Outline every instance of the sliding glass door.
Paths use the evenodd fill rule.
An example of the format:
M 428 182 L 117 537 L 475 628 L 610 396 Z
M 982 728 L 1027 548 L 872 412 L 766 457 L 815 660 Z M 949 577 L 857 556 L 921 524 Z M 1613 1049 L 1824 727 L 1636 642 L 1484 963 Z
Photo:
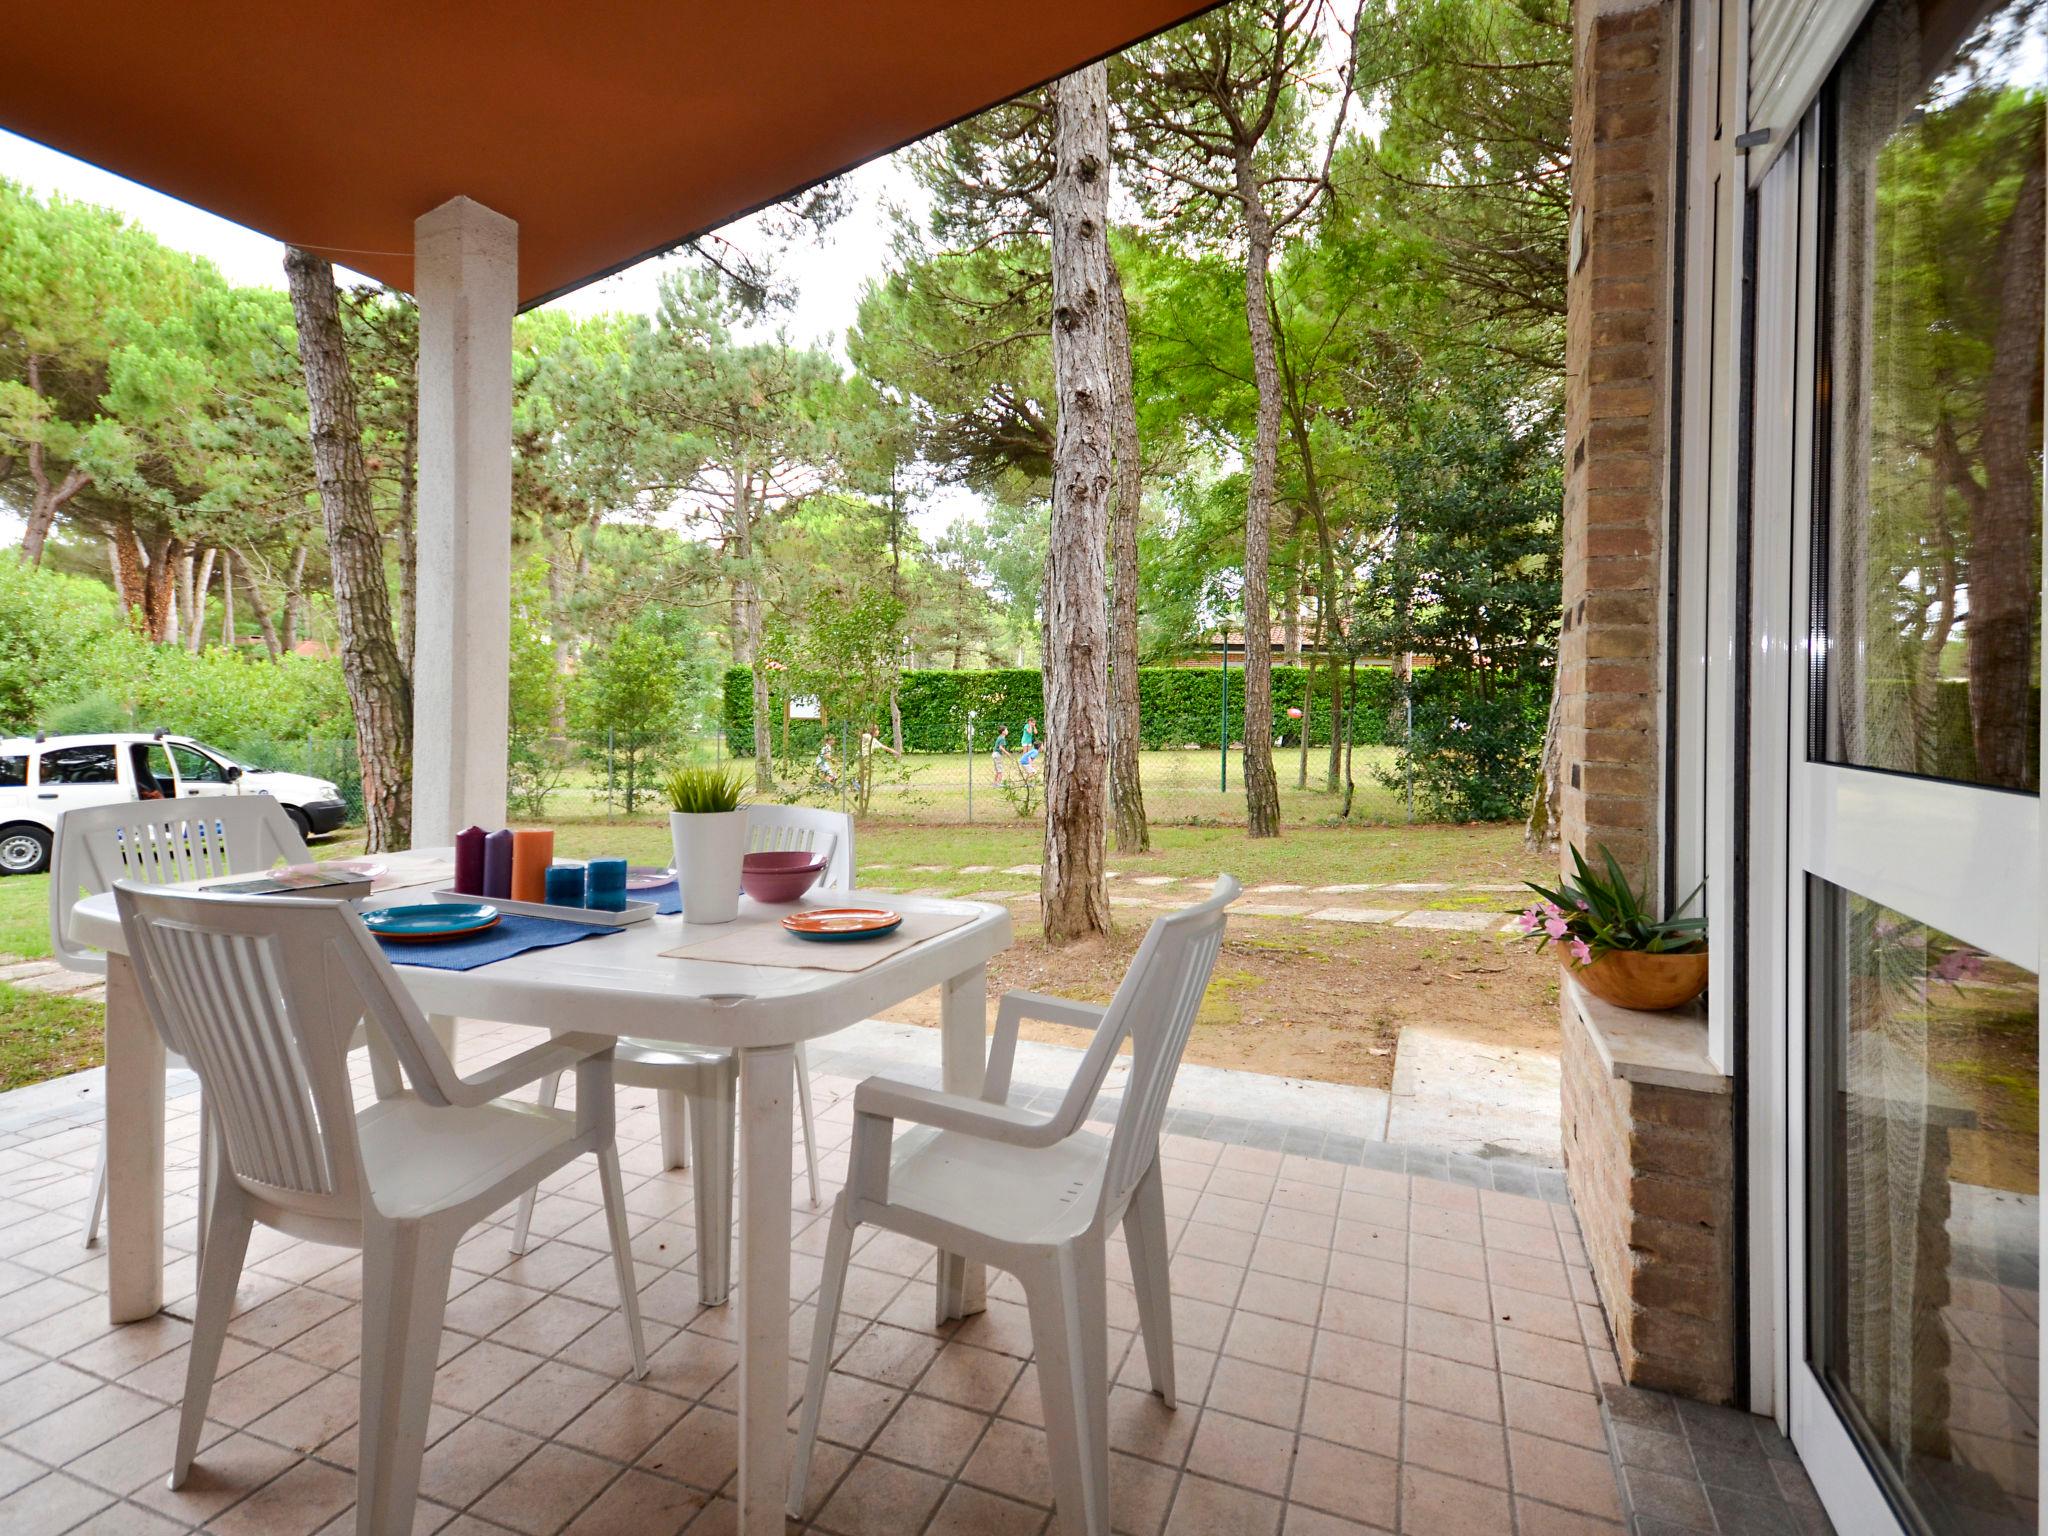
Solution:
M 1975 7 L 1946 0 L 1880 0 L 1803 132 L 1811 141 L 1771 172 L 1798 188 L 1763 198 L 1801 269 L 1800 413 L 1788 606 L 1804 633 L 1789 700 L 1786 1016 L 1789 1410 L 1792 1432 L 1841 1530 L 2030 1533 L 2038 1524 L 2041 604 L 2044 308 L 2048 308 L 2048 0 Z

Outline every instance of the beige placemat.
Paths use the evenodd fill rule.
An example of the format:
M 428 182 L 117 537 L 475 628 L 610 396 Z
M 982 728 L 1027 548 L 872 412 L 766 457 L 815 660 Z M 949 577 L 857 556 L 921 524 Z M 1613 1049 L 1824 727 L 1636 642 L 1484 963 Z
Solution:
M 886 937 L 857 941 L 821 942 L 799 938 L 781 928 L 778 921 L 740 923 L 714 936 L 662 951 L 663 956 L 699 961 L 857 973 L 919 943 L 964 925 L 974 919 L 972 912 L 918 911 L 905 913 L 902 924 Z
M 452 884 L 455 868 L 454 860 L 403 854 L 387 856 L 367 856 L 387 863 L 387 870 L 373 881 L 372 888 L 376 893 L 424 886 L 438 886 Z

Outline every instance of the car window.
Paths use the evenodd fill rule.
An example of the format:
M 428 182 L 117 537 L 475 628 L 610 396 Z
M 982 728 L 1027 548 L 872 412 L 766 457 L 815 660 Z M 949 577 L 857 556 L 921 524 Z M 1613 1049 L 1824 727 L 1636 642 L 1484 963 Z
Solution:
M 47 749 L 41 755 L 40 782 L 45 785 L 60 784 L 106 784 L 118 782 L 115 751 L 111 743 Z
M 223 766 L 207 755 L 186 744 L 171 744 L 170 752 L 176 763 L 179 777 L 185 782 L 216 783 L 227 782 Z
M 0 788 L 18 788 L 26 786 L 27 778 L 28 758 L 26 754 L 18 755 L 0 755 Z

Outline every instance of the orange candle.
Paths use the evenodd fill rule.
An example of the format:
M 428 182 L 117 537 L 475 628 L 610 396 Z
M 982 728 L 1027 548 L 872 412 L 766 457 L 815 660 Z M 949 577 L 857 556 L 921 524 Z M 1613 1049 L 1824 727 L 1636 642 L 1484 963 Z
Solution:
M 546 902 L 545 873 L 553 861 L 554 835 L 552 829 L 515 829 L 514 837 L 511 900 L 538 903 Z

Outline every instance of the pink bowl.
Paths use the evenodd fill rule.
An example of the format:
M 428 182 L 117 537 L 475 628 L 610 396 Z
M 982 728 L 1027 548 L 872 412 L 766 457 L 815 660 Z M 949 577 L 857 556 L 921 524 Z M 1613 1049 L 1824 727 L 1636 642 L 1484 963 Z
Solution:
M 785 903 L 797 901 L 809 890 L 823 872 L 827 860 L 814 853 L 800 850 L 750 853 L 743 856 L 741 881 L 744 892 L 756 901 L 767 903 Z

